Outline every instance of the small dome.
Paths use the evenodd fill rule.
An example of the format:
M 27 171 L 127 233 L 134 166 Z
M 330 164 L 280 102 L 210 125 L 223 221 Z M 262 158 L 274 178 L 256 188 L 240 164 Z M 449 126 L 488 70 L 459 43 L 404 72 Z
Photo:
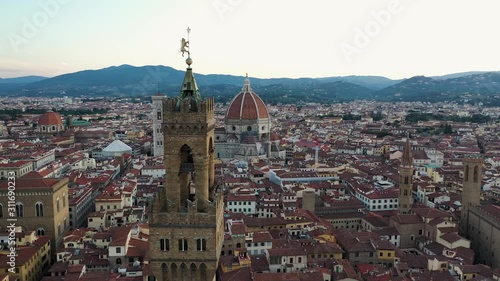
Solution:
M 123 152 L 121 153 L 131 152 L 132 150 L 132 148 L 126 144 L 119 140 L 115 140 L 105 148 L 104 147 L 103 152 L 116 153 Z
M 56 112 L 49 111 L 40 116 L 40 117 L 38 121 L 38 125 L 52 126 L 55 125 L 61 125 L 63 124 L 61 116 Z
M 246 77 L 244 86 L 242 90 L 232 101 L 226 113 L 226 119 L 245 119 L 249 120 L 254 119 L 260 119 L 269 118 L 268 110 L 265 104 L 259 96 L 251 90 L 250 83 L 248 77 Z

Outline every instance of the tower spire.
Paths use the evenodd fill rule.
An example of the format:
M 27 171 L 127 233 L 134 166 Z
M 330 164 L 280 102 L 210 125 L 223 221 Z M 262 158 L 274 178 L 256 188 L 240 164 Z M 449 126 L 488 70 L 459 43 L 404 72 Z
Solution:
M 191 65 L 193 61 L 190 56 L 190 46 L 189 35 L 191 30 L 188 26 L 187 30 L 188 36 L 188 40 L 182 37 L 181 43 L 181 47 L 180 52 L 181 50 L 183 57 L 185 52 L 188 54 L 188 58 L 186 60 L 187 67 L 185 76 L 179 96 L 180 100 L 184 100 L 189 99 L 191 100 L 192 108 L 195 109 L 197 103 L 201 101 L 201 95 L 198 87 L 192 70 Z

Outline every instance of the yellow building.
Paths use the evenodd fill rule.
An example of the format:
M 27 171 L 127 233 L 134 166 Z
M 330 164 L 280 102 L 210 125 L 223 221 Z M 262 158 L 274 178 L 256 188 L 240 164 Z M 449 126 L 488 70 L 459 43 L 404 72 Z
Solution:
M 51 263 L 51 246 L 50 237 L 46 236 L 36 236 L 35 231 L 25 233 L 16 233 L 17 240 L 16 249 L 16 254 L 15 259 L 11 259 L 9 250 L 4 250 L 0 251 L 0 275 L 5 274 L 9 275 L 10 280 L 31 281 L 37 281 L 42 279 L 44 271 L 49 270 Z M 9 263 L 14 260 L 14 265 Z
M 51 251 L 55 252 L 56 245 L 58 245 L 62 242 L 63 234 L 69 227 L 68 181 L 68 178 L 58 179 L 42 178 L 39 176 L 33 176 L 33 172 L 28 174 L 18 179 L 14 183 L 5 181 L 0 183 L 0 218 L 7 218 L 10 211 L 15 212 L 12 217 L 18 220 L 14 223 L 23 229 L 25 233 L 34 230 L 38 236 L 51 236 Z M 9 211 L 9 203 L 8 190 L 9 186 L 15 186 L 14 192 L 15 196 L 14 204 Z M 0 219 L 0 227 L 4 229 L 12 223 L 5 219 Z

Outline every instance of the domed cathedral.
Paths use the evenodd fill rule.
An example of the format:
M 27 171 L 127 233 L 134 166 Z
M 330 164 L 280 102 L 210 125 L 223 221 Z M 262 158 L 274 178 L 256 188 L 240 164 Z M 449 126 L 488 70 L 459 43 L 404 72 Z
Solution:
M 64 131 L 64 127 L 62 119 L 60 114 L 49 110 L 49 111 L 43 114 L 39 117 L 37 126 L 36 131 L 37 133 L 46 134 L 57 134 Z
M 224 159 L 230 159 L 234 158 L 244 160 L 248 160 L 252 158 L 262 158 L 271 157 L 273 143 L 276 147 L 276 142 L 270 138 L 271 126 L 271 120 L 266 105 L 262 100 L 251 88 L 249 79 L 247 75 L 241 92 L 234 97 L 229 106 L 226 112 L 225 119 L 225 127 L 217 129 L 215 135 L 215 145 L 217 158 Z M 275 152 L 280 150 L 275 148 Z
M 218 280 L 216 273 L 223 240 L 223 204 L 222 187 L 215 180 L 214 157 L 215 159 L 214 138 L 215 123 L 214 112 L 214 102 L 212 98 L 202 99 L 191 67 L 192 61 L 188 48 L 189 40 L 183 40 L 181 51 L 188 53 L 187 68 L 179 96 L 166 98 L 163 102 L 163 119 L 162 126 L 164 138 L 164 157 L 166 173 L 166 181 L 153 203 L 151 216 L 149 221 L 150 227 L 150 262 L 155 280 Z

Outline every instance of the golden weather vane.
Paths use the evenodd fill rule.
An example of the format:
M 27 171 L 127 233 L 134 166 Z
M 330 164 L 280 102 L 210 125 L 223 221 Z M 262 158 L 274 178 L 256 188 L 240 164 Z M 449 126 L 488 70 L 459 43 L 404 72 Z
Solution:
M 189 34 L 191 30 L 188 26 L 187 30 L 188 38 L 187 40 L 184 38 L 181 39 L 181 45 L 180 52 L 182 52 L 182 56 L 184 57 L 184 53 L 187 53 L 188 55 L 188 57 L 190 57 L 189 42 Z

